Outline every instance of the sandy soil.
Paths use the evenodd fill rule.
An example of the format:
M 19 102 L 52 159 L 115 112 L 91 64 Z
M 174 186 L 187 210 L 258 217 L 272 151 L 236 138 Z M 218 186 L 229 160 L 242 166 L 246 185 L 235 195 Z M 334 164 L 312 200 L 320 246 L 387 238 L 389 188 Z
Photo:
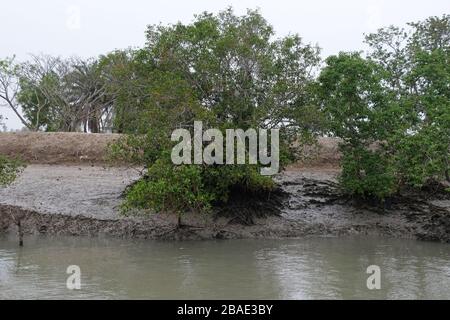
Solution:
M 102 134 L 68 133 L 60 132 L 56 133 L 30 132 L 21 132 L 17 133 L 0 133 L 0 154 L 12 157 L 19 157 L 28 163 L 35 164 L 102 164 L 106 163 L 107 157 L 107 146 L 119 138 L 121 134 Z M 339 158 L 338 145 L 338 140 L 331 138 L 320 138 L 318 145 L 305 147 L 302 153 L 304 157 L 301 162 L 292 166 L 292 168 L 307 166 L 332 167 L 338 165 Z
M 335 181 L 337 169 L 303 170 L 287 171 L 277 177 L 277 182 L 288 195 L 281 206 L 281 215 L 262 219 L 256 219 L 252 225 L 245 225 L 233 222 L 232 218 L 192 215 L 183 216 L 184 228 L 176 229 L 174 216 L 155 214 L 141 216 L 125 217 L 119 214 L 120 196 L 126 185 L 139 177 L 138 171 L 128 168 L 93 166 L 29 165 L 23 174 L 13 185 L 0 190 L 0 230 L 14 232 L 19 219 L 27 233 L 61 234 L 68 235 L 105 235 L 159 239 L 203 239 L 226 238 L 270 238 L 316 236 L 334 236 L 360 234 L 383 235 L 392 237 L 411 238 L 450 242 L 450 201 L 433 199 L 428 202 L 400 202 L 394 204 L 392 210 L 384 211 L 354 204 L 340 198 Z
M 93 164 L 91 163 L 101 164 L 106 162 L 106 152 L 108 144 L 113 142 L 119 138 L 120 134 L 97 134 L 75 133 L 68 133 L 60 132 L 56 133 L 32 132 L 21 132 L 17 133 L 0 133 L 0 154 L 12 157 L 19 157 L 28 163 L 37 164 Z

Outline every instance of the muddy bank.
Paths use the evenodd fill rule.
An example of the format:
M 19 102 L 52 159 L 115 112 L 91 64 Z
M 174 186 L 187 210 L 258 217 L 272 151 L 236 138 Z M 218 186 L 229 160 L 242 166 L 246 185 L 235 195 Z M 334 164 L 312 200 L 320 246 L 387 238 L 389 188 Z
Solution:
M 109 236 L 129 238 L 162 239 L 220 239 L 243 238 L 272 238 L 318 236 L 335 236 L 365 234 L 404 238 L 450 242 L 450 201 L 447 197 L 430 196 L 425 200 L 417 196 L 413 198 L 394 201 L 389 210 L 378 209 L 342 198 L 335 182 L 336 169 L 289 171 L 278 176 L 277 181 L 283 191 L 287 194 L 280 206 L 280 215 L 266 218 L 255 217 L 250 223 L 244 223 L 235 218 L 241 215 L 238 207 L 235 216 L 219 217 L 212 215 L 187 215 L 183 217 L 183 228 L 176 229 L 176 217 L 157 214 L 129 217 L 125 217 L 119 214 L 120 195 L 125 186 L 139 177 L 138 170 L 127 168 L 113 168 L 90 166 L 30 165 L 15 183 L 7 188 L 0 189 L 0 232 L 16 232 L 19 219 L 25 233 L 29 234 Z
M 120 196 L 126 186 L 139 177 L 139 169 L 120 167 L 113 167 L 79 165 L 75 166 L 55 165 L 29 165 L 14 183 L 6 188 L 0 188 L 0 204 L 5 204 L 32 210 L 37 212 L 75 216 L 79 215 L 101 219 L 117 218 L 117 208 L 121 202 Z

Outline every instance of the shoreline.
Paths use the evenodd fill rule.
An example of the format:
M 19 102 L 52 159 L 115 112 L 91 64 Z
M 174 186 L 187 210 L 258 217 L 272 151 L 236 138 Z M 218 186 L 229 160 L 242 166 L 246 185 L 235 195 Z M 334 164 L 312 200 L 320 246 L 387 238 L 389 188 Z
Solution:
M 320 138 L 317 145 L 304 148 L 305 159 L 301 162 L 290 166 L 282 173 L 275 176 L 275 180 L 288 196 L 280 205 L 280 216 L 272 215 L 265 218 L 252 218 L 250 222 L 240 220 L 238 209 L 231 208 L 231 216 L 235 211 L 237 216 L 217 217 L 210 215 L 187 214 L 183 216 L 184 228 L 176 229 L 176 216 L 163 214 L 154 214 L 129 217 L 120 216 L 118 208 L 121 202 L 121 195 L 127 185 L 139 178 L 139 169 L 119 164 L 107 166 L 107 145 L 121 137 L 117 134 L 58 133 L 27 132 L 23 133 L 0 133 L 0 146 L 3 154 L 12 157 L 19 156 L 29 164 L 25 170 L 13 184 L 5 188 L 0 188 L 0 233 L 13 233 L 18 231 L 11 214 L 21 218 L 24 234 L 92 236 L 104 235 L 125 238 L 134 238 L 180 240 L 207 239 L 297 238 L 313 236 L 376 235 L 394 238 L 429 240 L 450 243 L 450 194 L 439 199 L 433 192 L 400 200 L 393 204 L 393 209 L 383 211 L 365 204 L 357 203 L 340 198 L 336 181 L 339 160 L 338 139 Z M 260 205 L 256 210 L 263 210 Z
M 304 224 L 300 222 L 277 217 L 272 217 L 260 219 L 253 226 L 219 224 L 185 224 L 177 230 L 175 223 L 170 221 L 163 222 L 152 219 L 136 219 L 131 218 L 113 219 L 97 219 L 80 215 L 74 216 L 67 216 L 59 214 L 42 213 L 13 206 L 0 205 L 0 233 L 9 234 L 17 233 L 16 218 L 12 218 L 10 214 L 20 217 L 22 229 L 25 235 L 74 236 L 84 236 L 91 237 L 106 236 L 127 239 L 172 240 L 201 240 L 254 239 L 277 239 L 315 237 L 376 236 L 401 239 L 426 240 L 446 242 L 450 243 L 450 239 L 441 239 L 433 233 L 418 233 L 414 230 L 410 230 L 380 225 L 364 224 L 333 226 L 322 223 Z
M 336 196 L 335 169 L 298 169 L 285 172 L 276 177 L 276 181 L 287 195 L 282 207 L 280 216 L 271 216 L 264 218 L 254 218 L 251 225 L 237 223 L 232 217 L 217 217 L 210 215 L 187 214 L 182 217 L 183 228 L 176 229 L 176 216 L 168 214 L 152 214 L 145 216 L 137 216 L 125 217 L 119 214 L 117 207 L 120 202 L 120 193 L 129 182 L 136 178 L 136 174 L 133 170 L 115 167 L 107 168 L 103 167 L 54 165 L 30 165 L 16 183 L 0 191 L 0 233 L 17 233 L 17 221 L 21 220 L 22 231 L 25 235 L 34 234 L 82 236 L 109 236 L 129 239 L 188 240 L 229 239 L 265 239 L 300 238 L 313 236 L 336 237 L 355 235 L 365 235 L 409 239 L 428 240 L 450 243 L 450 200 L 434 200 L 424 203 L 399 202 L 390 210 L 380 211 L 369 207 L 343 201 Z

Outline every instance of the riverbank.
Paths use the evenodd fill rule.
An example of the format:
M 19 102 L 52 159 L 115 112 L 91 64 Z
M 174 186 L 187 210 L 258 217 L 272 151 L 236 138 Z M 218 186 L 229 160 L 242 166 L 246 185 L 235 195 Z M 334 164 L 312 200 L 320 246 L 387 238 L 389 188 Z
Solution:
M 254 218 L 251 224 L 244 224 L 231 217 L 217 217 L 213 215 L 196 215 L 192 214 L 183 216 L 183 228 L 176 228 L 176 216 L 157 214 L 144 214 L 140 216 L 127 217 L 120 214 L 118 207 L 121 201 L 121 194 L 126 186 L 140 176 L 138 170 L 133 168 L 78 165 L 29 165 L 14 184 L 6 188 L 0 189 L 0 233 L 15 233 L 19 219 L 25 234 L 108 236 L 128 238 L 183 240 L 211 239 L 274 238 L 320 236 L 377 235 L 398 238 L 428 240 L 450 242 L 450 200 L 437 194 L 427 196 L 425 200 L 417 196 L 392 202 L 390 210 L 381 210 L 367 205 L 355 203 L 340 196 L 335 180 L 338 170 L 334 168 L 299 168 L 291 169 L 279 175 L 276 179 L 281 189 L 287 194 L 280 206 L 280 215 L 263 218 Z

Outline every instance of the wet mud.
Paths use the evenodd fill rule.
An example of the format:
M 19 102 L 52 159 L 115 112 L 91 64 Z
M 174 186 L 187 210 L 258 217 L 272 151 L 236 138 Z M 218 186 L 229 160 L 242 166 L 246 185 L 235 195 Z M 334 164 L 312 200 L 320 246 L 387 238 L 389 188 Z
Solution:
M 233 203 L 225 208 L 217 208 L 216 212 L 208 215 L 190 214 L 183 215 L 181 227 L 177 226 L 177 216 L 142 212 L 135 216 L 122 216 L 118 210 L 121 200 L 121 195 L 127 184 L 139 178 L 139 169 L 95 166 L 30 165 L 14 185 L 0 189 L 0 233 L 19 233 L 18 226 L 20 221 L 21 232 L 27 234 L 70 235 L 175 240 L 307 237 L 314 236 L 377 235 L 390 237 L 450 242 L 450 198 L 447 193 L 434 190 L 425 190 L 419 194 L 409 193 L 392 199 L 387 207 L 381 207 L 371 203 L 347 198 L 342 195 L 336 182 L 337 169 L 321 168 L 304 168 L 286 171 L 275 178 L 280 189 L 267 199 L 237 197 Z

